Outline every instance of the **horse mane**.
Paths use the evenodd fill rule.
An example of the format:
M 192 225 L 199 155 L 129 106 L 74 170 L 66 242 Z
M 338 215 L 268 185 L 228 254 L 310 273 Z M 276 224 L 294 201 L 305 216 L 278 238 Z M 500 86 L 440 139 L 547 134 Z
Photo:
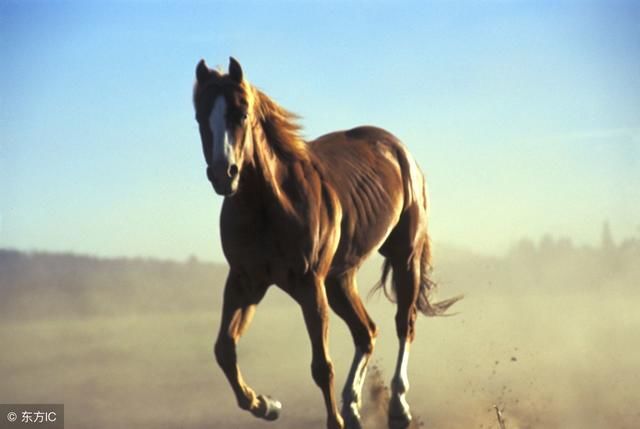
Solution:
M 308 225 L 311 236 L 309 240 L 309 259 L 305 258 L 306 271 L 317 258 L 321 242 L 318 238 L 322 233 L 320 229 L 320 221 L 317 211 L 318 206 L 312 201 L 319 201 L 323 192 L 318 175 L 320 166 L 313 162 L 309 147 L 300 134 L 301 127 L 298 123 L 299 116 L 283 108 L 261 91 L 254 88 L 253 94 L 254 112 L 257 120 L 254 126 L 256 147 L 254 149 L 257 170 L 261 173 L 282 209 L 300 222 Z M 332 211 L 333 206 L 331 198 L 325 198 L 326 207 Z
M 278 157 L 282 158 L 287 161 L 298 160 L 309 160 L 309 154 L 307 145 L 300 133 L 301 127 L 298 122 L 299 116 L 283 108 L 263 92 L 254 87 L 254 99 L 255 105 L 254 109 L 265 136 L 267 142 Z

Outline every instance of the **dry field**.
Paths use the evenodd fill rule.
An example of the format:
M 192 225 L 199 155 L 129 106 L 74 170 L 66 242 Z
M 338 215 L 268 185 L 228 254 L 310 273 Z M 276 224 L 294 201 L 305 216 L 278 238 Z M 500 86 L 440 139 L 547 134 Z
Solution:
M 133 260 L 108 261 L 65 255 L 28 255 L 5 251 L 0 254 L 0 402 L 64 402 L 67 428 L 323 428 L 325 420 L 321 397 L 309 374 L 310 352 L 299 309 L 275 288 L 259 307 L 253 326 L 240 344 L 239 359 L 247 380 L 257 391 L 278 397 L 285 405 L 280 421 L 264 423 L 237 409 L 231 393 L 211 354 L 218 320 L 223 267 L 193 261 L 186 263 Z M 466 293 L 454 317 L 420 320 L 410 366 L 411 389 L 408 396 L 419 426 L 442 429 L 499 428 L 493 404 L 503 410 L 507 429 L 546 428 L 640 428 L 640 314 L 638 310 L 640 277 L 638 240 L 628 240 L 626 247 L 585 249 L 547 239 L 539 244 L 522 243 L 505 257 L 491 258 L 439 246 L 437 278 L 442 285 L 441 296 Z M 397 348 L 393 324 L 393 306 L 382 297 L 373 297 L 367 304 L 380 332 L 365 395 L 365 428 L 384 429 L 384 384 L 390 377 Z M 331 349 L 340 389 L 351 359 L 352 350 L 347 330 L 339 319 L 331 320 Z M 359 282 L 364 296 L 379 273 L 376 263 L 366 266 Z

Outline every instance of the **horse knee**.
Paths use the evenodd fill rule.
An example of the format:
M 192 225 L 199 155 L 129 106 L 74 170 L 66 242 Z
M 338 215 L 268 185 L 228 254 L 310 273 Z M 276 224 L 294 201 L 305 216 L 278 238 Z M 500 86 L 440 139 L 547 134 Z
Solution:
M 368 355 L 372 354 L 375 344 L 375 325 L 373 333 L 368 331 L 358 336 L 355 341 L 357 348 L 365 354 Z
M 214 355 L 218 364 L 223 370 L 232 366 L 235 365 L 236 360 L 236 356 L 235 349 L 233 342 L 230 338 L 226 338 L 222 337 L 217 340 L 214 346 Z
M 329 384 L 333 381 L 334 374 L 333 365 L 331 361 L 327 359 L 313 359 L 311 366 L 312 376 L 316 384 L 320 387 Z

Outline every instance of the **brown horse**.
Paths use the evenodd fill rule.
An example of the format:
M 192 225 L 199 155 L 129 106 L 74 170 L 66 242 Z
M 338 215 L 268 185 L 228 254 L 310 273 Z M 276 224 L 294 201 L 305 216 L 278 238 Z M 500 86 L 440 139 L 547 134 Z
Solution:
M 301 138 L 295 116 L 281 107 L 245 79 L 240 64 L 231 57 L 228 75 L 208 68 L 203 59 L 197 64 L 194 103 L 209 180 L 217 194 L 225 195 L 220 220 L 223 251 L 230 267 L 225 286 L 221 325 L 215 345 L 215 356 L 234 392 L 239 406 L 258 417 L 273 421 L 279 416 L 281 404 L 271 397 L 256 394 L 244 381 L 237 363 L 236 344 L 250 322 L 255 309 L 270 285 L 278 285 L 301 306 L 312 347 L 311 376 L 322 391 L 328 415 L 327 428 L 360 428 L 361 390 L 376 336 L 376 326 L 367 313 L 357 291 L 356 272 L 367 256 L 378 250 L 385 258 L 381 287 L 392 271 L 391 293 L 397 301 L 396 326 L 400 344 L 397 367 L 392 382 L 389 421 L 391 427 L 407 427 L 411 417 L 405 395 L 409 387 L 407 375 L 409 347 L 415 336 L 414 325 L 417 311 L 430 315 L 440 315 L 460 297 L 433 304 L 428 297 L 433 285 L 428 277 L 431 253 L 427 228 L 427 195 L 424 177 L 413 158 L 398 139 L 382 129 L 366 126 L 328 134 L 308 143 Z M 333 386 L 334 373 L 327 342 L 329 307 L 347 323 L 355 344 L 355 355 L 342 395 L 342 410 L 338 408 Z

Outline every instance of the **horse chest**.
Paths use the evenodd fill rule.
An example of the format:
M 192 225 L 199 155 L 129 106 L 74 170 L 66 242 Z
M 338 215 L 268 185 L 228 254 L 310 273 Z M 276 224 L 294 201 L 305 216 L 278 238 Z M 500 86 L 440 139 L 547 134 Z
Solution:
M 221 234 L 223 251 L 231 267 L 238 268 L 253 276 L 268 279 L 268 283 L 281 283 L 293 273 L 303 272 L 306 268 L 304 252 L 298 238 L 303 234 L 299 227 L 293 223 L 274 221 L 268 210 L 239 211 L 236 206 L 224 204 L 221 218 Z

